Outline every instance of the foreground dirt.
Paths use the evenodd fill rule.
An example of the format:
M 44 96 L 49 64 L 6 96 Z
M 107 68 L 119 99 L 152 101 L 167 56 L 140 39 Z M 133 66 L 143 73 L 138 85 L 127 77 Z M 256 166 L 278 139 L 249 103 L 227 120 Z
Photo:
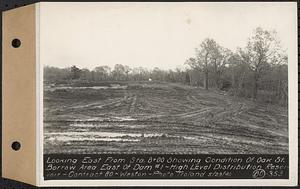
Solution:
M 271 154 L 288 153 L 288 124 L 287 109 L 279 106 L 259 104 L 252 101 L 232 97 L 220 92 L 204 90 L 179 84 L 161 83 L 124 83 L 112 84 L 102 86 L 60 86 L 44 87 L 44 153 L 102 153 L 109 152 L 142 153 L 202 153 L 231 154 L 262 153 Z

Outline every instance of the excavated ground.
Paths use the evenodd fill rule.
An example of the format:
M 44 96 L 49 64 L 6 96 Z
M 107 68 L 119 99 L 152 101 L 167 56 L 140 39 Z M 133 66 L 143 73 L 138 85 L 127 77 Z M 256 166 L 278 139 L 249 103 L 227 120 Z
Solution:
M 171 83 L 129 82 L 108 83 L 91 86 L 74 86 L 69 85 L 51 86 L 45 86 L 44 91 L 44 153 L 156 153 L 231 154 L 273 154 L 288 153 L 288 117 L 287 108 L 275 105 L 259 104 L 249 100 L 233 97 L 220 92 Z

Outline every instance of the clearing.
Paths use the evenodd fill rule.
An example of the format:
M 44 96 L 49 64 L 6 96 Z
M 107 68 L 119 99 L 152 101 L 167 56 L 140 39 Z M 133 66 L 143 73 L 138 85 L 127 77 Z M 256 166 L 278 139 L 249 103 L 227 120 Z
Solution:
M 44 90 L 44 153 L 150 153 L 182 153 L 205 154 L 209 153 L 220 154 L 273 154 L 288 153 L 288 114 L 287 108 L 276 105 L 261 104 L 245 99 L 237 98 L 215 91 L 192 87 L 180 84 L 147 82 L 107 82 L 102 84 L 92 85 L 63 85 L 49 86 L 45 85 Z

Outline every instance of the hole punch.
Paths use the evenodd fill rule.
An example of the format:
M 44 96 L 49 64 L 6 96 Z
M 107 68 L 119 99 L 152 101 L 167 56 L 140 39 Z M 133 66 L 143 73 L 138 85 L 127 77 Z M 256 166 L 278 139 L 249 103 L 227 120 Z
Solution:
M 12 46 L 15 48 L 17 48 L 21 46 L 21 41 L 18 39 L 13 39 L 12 42 Z
M 18 151 L 21 147 L 21 146 L 20 142 L 16 141 L 12 143 L 11 148 L 16 151 Z

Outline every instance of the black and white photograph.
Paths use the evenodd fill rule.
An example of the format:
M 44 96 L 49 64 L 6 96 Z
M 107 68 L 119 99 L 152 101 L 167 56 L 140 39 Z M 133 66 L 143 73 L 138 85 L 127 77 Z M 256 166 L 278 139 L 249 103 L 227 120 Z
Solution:
M 34 2 L 18 5 L 7 4 L 2 19 L 3 78 L 2 135 L 2 168 L 3 178 L 41 187 L 163 187 L 236 186 L 240 187 L 251 186 L 297 186 L 298 182 L 298 42 L 297 2 L 93 2 Z
M 210 3 L 162 4 L 140 3 L 114 4 L 97 6 L 88 4 L 82 5 L 75 3 L 67 6 L 61 5 L 59 9 L 49 4 L 41 16 L 42 23 L 48 23 L 41 26 L 41 47 L 40 58 L 43 68 L 43 154 L 91 154 L 114 153 L 153 154 L 289 154 L 289 134 L 288 111 L 289 102 L 288 73 L 289 64 L 294 64 L 290 59 L 288 52 L 292 42 L 289 33 L 291 29 L 286 23 L 293 15 L 289 13 L 292 6 L 276 4 Z

